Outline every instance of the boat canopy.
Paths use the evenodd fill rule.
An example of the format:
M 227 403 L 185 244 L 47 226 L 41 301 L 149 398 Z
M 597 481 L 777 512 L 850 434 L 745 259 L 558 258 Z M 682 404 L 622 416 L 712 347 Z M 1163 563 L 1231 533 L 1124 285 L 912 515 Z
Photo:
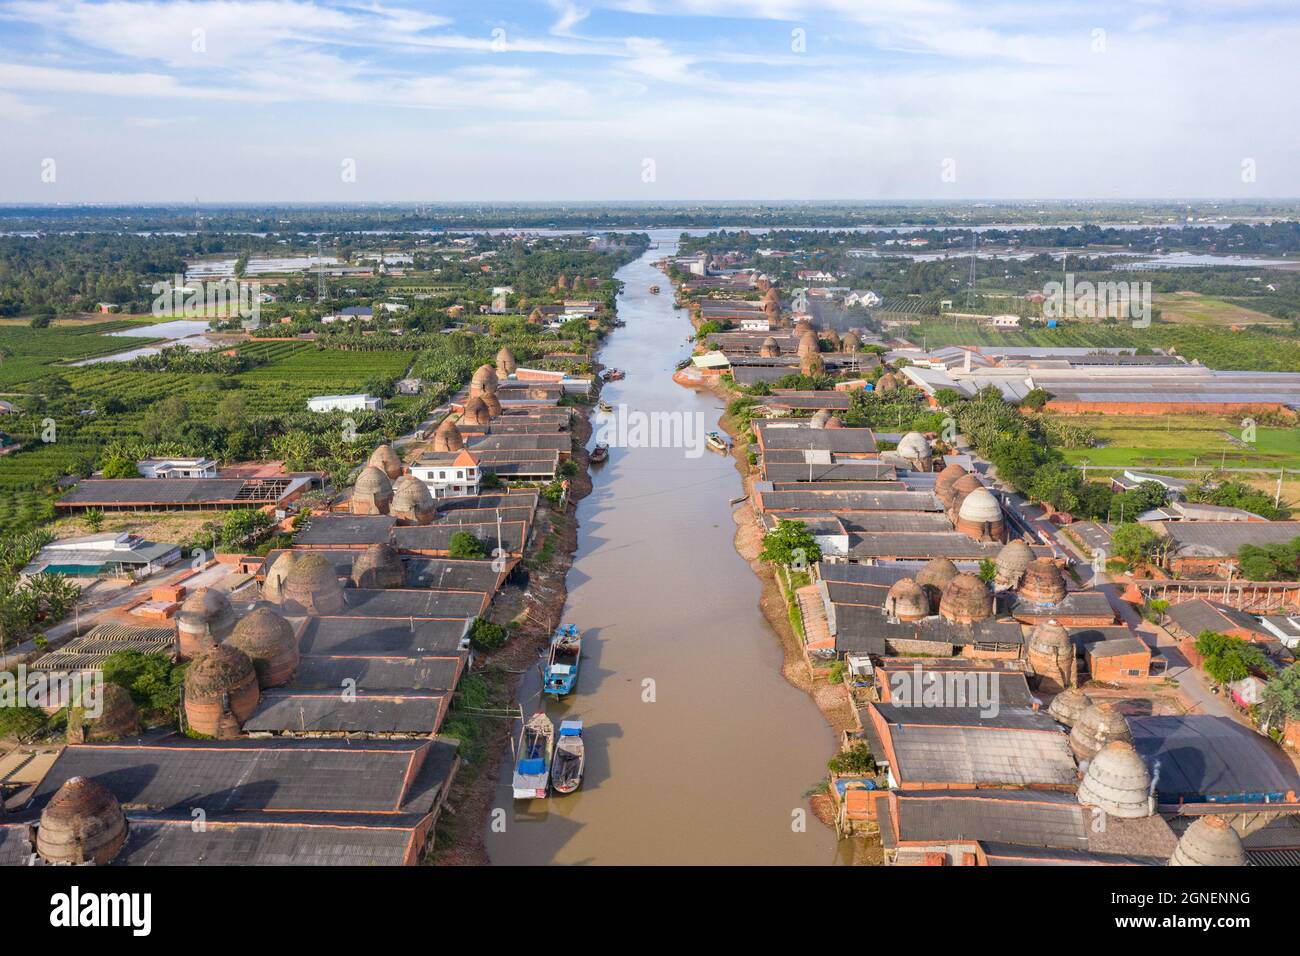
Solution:
M 550 666 L 549 671 L 555 675 L 568 675 L 572 670 L 572 666 L 567 664 L 555 664 Z
M 565 737 L 580 736 L 582 731 L 583 723 L 581 720 L 566 720 L 561 722 L 560 729 L 560 736 Z
M 527 758 L 520 761 L 517 768 L 518 773 L 522 776 L 526 776 L 541 775 L 546 773 L 546 761 L 541 758 Z

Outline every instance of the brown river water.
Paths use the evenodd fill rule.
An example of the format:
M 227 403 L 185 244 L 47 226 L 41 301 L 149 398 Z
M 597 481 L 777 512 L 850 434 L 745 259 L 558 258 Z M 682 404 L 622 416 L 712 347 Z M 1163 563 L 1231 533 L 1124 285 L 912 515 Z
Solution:
M 561 703 L 549 698 L 544 707 L 557 728 L 562 718 L 583 718 L 587 753 L 585 780 L 577 794 L 515 802 L 511 792 L 512 757 L 507 753 L 485 835 L 486 848 L 495 864 L 828 864 L 845 861 L 833 833 L 810 815 L 805 794 L 824 779 L 826 762 L 835 750 L 834 735 L 809 697 L 781 678 L 781 644 L 758 610 L 759 582 L 733 548 L 734 525 L 728 501 L 743 492 L 732 459 L 707 450 L 697 458 L 681 448 L 613 447 L 608 461 L 594 466 L 594 490 L 578 506 L 580 533 L 563 620 L 583 631 L 583 652 L 576 692 Z M 674 252 L 669 239 L 617 273 L 626 283 L 617 314 L 627 325 L 614 331 L 600 354 L 605 365 L 626 370 L 627 378 L 604 387 L 604 401 L 638 411 L 701 413 L 706 431 L 715 429 L 722 410 L 718 398 L 678 386 L 670 380 L 676 362 L 689 354 L 687 313 L 674 308 L 670 282 L 650 263 Z M 539 708 L 539 673 L 525 675 L 519 696 L 526 716 Z

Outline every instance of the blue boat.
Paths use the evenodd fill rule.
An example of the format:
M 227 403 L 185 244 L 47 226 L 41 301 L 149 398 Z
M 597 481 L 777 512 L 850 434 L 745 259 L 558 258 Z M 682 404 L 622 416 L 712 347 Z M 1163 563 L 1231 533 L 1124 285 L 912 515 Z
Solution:
M 578 675 L 581 652 L 581 636 L 575 625 L 569 625 L 558 628 L 552 640 L 548 660 L 543 673 L 543 693 L 557 697 L 563 697 L 573 692 Z

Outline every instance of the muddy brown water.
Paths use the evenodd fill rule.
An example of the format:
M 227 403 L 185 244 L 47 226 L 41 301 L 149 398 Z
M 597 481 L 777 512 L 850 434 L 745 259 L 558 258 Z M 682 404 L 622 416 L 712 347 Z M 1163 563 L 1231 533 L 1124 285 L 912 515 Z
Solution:
M 806 794 L 824 779 L 826 761 L 834 752 L 834 734 L 810 699 L 781 678 L 781 644 L 758 610 L 759 582 L 733 548 L 734 526 L 728 501 L 743 492 L 731 459 L 709 451 L 692 458 L 683 448 L 613 447 L 608 462 L 594 466 L 594 491 L 578 505 L 580 544 L 570 573 L 564 619 L 584 632 L 583 656 L 575 694 L 561 702 L 548 698 L 544 706 L 556 727 L 564 718 L 582 718 L 588 756 L 583 787 L 574 795 L 514 802 L 511 790 L 512 756 L 507 752 L 484 838 L 495 864 L 828 864 L 842 861 L 834 835 L 808 812 Z M 687 313 L 674 309 L 670 283 L 651 263 L 673 251 L 672 242 L 662 242 L 617 274 L 626 282 L 618 313 L 627 325 L 614 331 L 601 353 L 605 365 L 627 370 L 627 378 L 604 387 L 604 400 L 635 411 L 700 414 L 706 430 L 715 430 L 722 410 L 718 399 L 673 384 L 674 363 L 689 354 Z M 522 679 L 520 697 L 526 715 L 539 707 L 540 674 L 531 672 Z

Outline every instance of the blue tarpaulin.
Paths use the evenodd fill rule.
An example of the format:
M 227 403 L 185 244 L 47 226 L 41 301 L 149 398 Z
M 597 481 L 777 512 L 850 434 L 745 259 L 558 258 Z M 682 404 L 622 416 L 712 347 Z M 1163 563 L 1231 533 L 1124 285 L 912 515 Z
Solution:
M 540 775 L 546 773 L 546 764 L 544 759 L 538 758 L 522 759 L 518 765 L 518 772 L 522 775 L 528 776 L 535 775 Z

